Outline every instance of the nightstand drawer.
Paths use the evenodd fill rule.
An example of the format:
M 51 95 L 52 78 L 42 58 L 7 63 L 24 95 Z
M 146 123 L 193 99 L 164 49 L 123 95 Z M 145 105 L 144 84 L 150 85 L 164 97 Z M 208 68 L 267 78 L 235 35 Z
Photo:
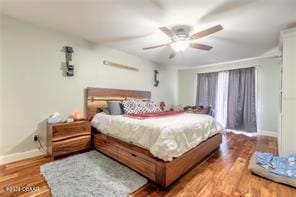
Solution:
M 75 122 L 71 124 L 65 124 L 57 125 L 53 127 L 53 136 L 52 140 L 54 141 L 58 141 L 64 139 L 70 138 L 72 137 L 86 135 L 91 133 L 91 127 L 89 122 L 84 121 L 82 122 Z
M 71 138 L 65 140 L 54 142 L 52 144 L 52 154 L 54 157 L 57 156 L 82 150 L 89 148 L 91 144 L 91 139 L 90 135 L 85 135 L 87 136 L 82 136 Z

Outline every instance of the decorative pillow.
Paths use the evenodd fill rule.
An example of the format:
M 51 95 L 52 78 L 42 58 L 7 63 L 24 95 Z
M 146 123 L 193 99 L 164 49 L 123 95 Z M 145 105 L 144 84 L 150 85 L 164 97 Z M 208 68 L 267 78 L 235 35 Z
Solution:
M 184 110 L 183 109 L 181 105 L 172 105 L 172 110 L 176 112 L 180 112 Z
M 145 104 L 145 108 L 147 112 L 145 113 L 151 113 L 160 112 L 162 111 L 160 107 L 160 106 L 155 103 L 151 101 L 146 101 Z
M 128 114 L 137 114 L 148 113 L 159 112 L 161 111 L 160 107 L 156 104 L 150 101 L 134 100 L 126 100 L 122 102 L 123 108 L 125 113 Z
M 120 101 L 107 101 L 108 108 L 110 112 L 111 115 L 119 115 L 123 114 L 122 106 Z
M 100 109 L 106 114 L 111 115 L 110 111 L 108 107 Z
M 209 106 L 204 107 L 202 106 L 197 106 L 199 107 L 195 106 L 185 106 L 184 109 L 185 111 L 198 114 L 210 114 L 211 110 L 211 107 Z
M 122 102 L 124 112 L 127 114 L 136 114 L 143 113 L 143 106 L 142 102 L 144 101 L 138 100 L 126 100 Z

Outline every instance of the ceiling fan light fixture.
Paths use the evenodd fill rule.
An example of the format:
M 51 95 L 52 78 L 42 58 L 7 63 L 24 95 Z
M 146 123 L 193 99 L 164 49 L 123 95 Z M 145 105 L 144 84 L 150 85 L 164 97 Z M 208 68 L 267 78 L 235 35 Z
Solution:
M 171 44 L 171 48 L 172 47 L 174 51 L 178 52 L 186 50 L 186 48 L 188 48 L 190 44 L 189 41 L 190 40 L 180 40 L 178 41 L 177 41 Z
M 170 59 L 174 58 L 178 52 L 184 51 L 189 47 L 195 49 L 203 50 L 208 51 L 212 49 L 213 47 L 208 45 L 192 42 L 198 39 L 205 37 L 222 30 L 223 28 L 221 25 L 217 25 L 195 33 L 194 34 L 190 34 L 191 28 L 190 26 L 184 25 L 177 25 L 172 28 L 164 27 L 166 26 L 160 27 L 158 28 L 171 39 L 171 42 L 154 46 L 148 47 L 143 48 L 143 50 L 151 49 L 168 46 L 172 49 L 168 59 Z

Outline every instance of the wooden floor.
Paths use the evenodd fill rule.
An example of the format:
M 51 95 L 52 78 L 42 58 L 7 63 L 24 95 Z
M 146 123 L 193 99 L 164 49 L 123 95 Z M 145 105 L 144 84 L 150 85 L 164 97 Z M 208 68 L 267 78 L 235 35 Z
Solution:
M 174 196 L 190 197 L 193 196 L 256 196 L 271 196 L 288 197 L 296 196 L 296 189 L 269 181 L 252 174 L 247 170 L 248 162 L 250 155 L 256 150 L 277 153 L 277 143 L 275 138 L 259 136 L 260 137 L 247 137 L 243 135 L 229 133 L 223 137 L 223 143 L 220 147 L 220 150 L 214 154 L 207 160 L 194 168 L 166 190 L 163 190 L 155 185 L 149 184 L 132 194 L 137 197 L 148 196 L 152 197 L 165 196 L 169 197 Z M 43 177 L 40 175 L 39 166 L 52 160 L 48 157 L 37 157 L 35 158 L 0 166 L 0 196 L 50 196 L 50 191 Z M 17 192 L 13 193 L 5 192 L 4 188 L 8 186 L 39 186 L 40 190 L 37 192 Z

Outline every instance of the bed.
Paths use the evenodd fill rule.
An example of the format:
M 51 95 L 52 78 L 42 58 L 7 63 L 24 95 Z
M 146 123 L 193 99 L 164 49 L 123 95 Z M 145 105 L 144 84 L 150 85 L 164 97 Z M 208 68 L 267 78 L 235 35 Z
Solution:
M 191 168 L 219 148 L 222 141 L 221 131 L 223 130 L 220 124 L 211 117 L 207 115 L 203 115 L 182 113 L 171 116 L 141 120 L 121 115 L 113 116 L 102 113 L 98 113 L 97 109 L 106 106 L 106 100 L 113 100 L 138 99 L 149 100 L 151 97 L 151 93 L 147 91 L 141 91 L 97 88 L 87 88 L 87 118 L 92 121 L 93 129 L 93 145 L 95 149 L 103 153 L 142 174 L 152 181 L 164 187 L 167 187 Z

